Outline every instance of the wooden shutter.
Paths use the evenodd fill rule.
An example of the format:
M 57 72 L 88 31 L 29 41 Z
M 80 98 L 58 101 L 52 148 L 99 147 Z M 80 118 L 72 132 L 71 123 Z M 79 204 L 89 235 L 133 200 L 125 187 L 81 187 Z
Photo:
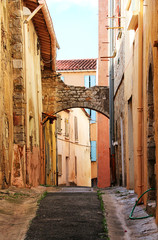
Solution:
M 58 155 L 58 175 L 61 176 L 62 174 L 62 155 Z
M 88 75 L 84 77 L 84 84 L 86 88 L 89 88 L 90 87 L 89 82 L 89 75 Z
M 65 137 L 67 137 L 68 139 L 69 135 L 69 121 L 66 117 L 65 122 Z
M 61 128 L 61 120 L 62 120 L 60 115 L 58 113 L 57 115 L 57 132 L 60 133 L 61 133 L 62 129 Z
M 90 123 L 95 123 L 96 121 L 96 111 L 95 110 L 91 110 L 91 115 L 90 113 L 91 119 Z
M 90 78 L 90 87 L 92 87 L 96 85 L 96 76 L 95 75 L 91 75 Z
M 91 141 L 91 161 L 96 161 L 96 141 Z
M 77 117 L 75 115 L 74 119 L 74 123 L 75 137 L 75 141 L 78 141 L 78 126 Z

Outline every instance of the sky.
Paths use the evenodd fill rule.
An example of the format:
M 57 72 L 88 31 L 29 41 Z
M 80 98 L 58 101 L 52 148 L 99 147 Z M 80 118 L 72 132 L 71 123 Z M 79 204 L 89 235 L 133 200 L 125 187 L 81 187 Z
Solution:
M 52 19 L 57 39 L 61 49 L 57 51 L 57 60 L 70 59 L 96 58 L 97 58 L 98 54 L 98 0 L 46 0 Z

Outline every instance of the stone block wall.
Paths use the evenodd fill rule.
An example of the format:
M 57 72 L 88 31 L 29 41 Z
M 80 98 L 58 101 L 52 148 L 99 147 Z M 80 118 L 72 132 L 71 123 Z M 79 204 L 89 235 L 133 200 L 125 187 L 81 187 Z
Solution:
M 13 101 L 13 140 L 14 146 L 12 164 L 12 169 L 11 184 L 19 186 L 24 186 L 25 180 L 25 145 L 26 141 L 25 132 L 25 90 L 24 83 L 25 85 L 24 76 L 24 67 L 23 38 L 23 22 L 22 1 L 18 0 L 8 0 L 9 29 L 10 39 L 10 54 L 12 69 L 12 74 L 11 76 L 13 84 L 13 95 L 12 93 Z
M 51 71 L 43 71 L 42 76 L 43 99 L 43 108 L 44 112 L 51 113 L 53 114 L 66 109 L 71 108 L 89 108 L 97 111 L 108 117 L 109 117 L 109 88 L 107 87 L 99 86 L 95 86 L 91 88 L 80 87 L 70 86 L 64 84 L 60 77 L 56 77 Z
M 114 102 L 114 115 L 115 133 L 115 144 L 116 142 L 115 149 L 115 155 L 116 173 L 116 180 L 117 184 L 122 185 L 122 160 L 121 143 L 121 123 L 120 118 L 122 118 L 123 122 L 123 129 L 124 153 L 124 165 L 126 170 L 125 159 L 125 125 L 124 104 L 125 106 L 124 97 L 124 80 L 123 78 L 119 85 L 119 87 L 115 95 Z M 126 181 L 126 176 L 125 178 L 125 183 Z M 125 170 L 124 173 L 126 172 Z

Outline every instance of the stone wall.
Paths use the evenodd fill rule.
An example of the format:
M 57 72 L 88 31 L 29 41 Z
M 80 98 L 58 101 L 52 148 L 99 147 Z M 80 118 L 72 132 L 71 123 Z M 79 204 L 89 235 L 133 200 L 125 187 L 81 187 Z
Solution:
M 115 96 L 117 89 L 118 91 L 119 85 L 120 85 L 124 74 L 125 64 L 125 38 L 123 38 L 120 46 L 119 51 L 117 55 L 115 60 L 114 73 L 114 80 L 115 78 L 114 85 L 114 94 Z
M 13 71 L 12 79 L 13 83 L 13 117 L 14 133 L 13 137 L 14 145 L 14 152 L 12 166 L 12 184 L 14 185 L 23 186 L 25 180 L 25 176 L 21 173 L 25 173 L 25 141 L 26 143 L 25 134 L 25 95 L 24 82 L 23 53 L 23 18 L 22 5 L 22 1 L 18 0 L 8 0 L 9 18 L 9 22 L 10 44 L 10 52 L 11 60 Z
M 89 108 L 97 111 L 108 117 L 109 117 L 109 88 L 107 87 L 99 86 L 95 86 L 91 88 L 80 87 L 70 86 L 64 84 L 60 77 L 56 77 L 51 71 L 43 71 L 42 76 L 42 81 L 43 103 L 43 111 L 48 113 L 52 113 L 53 114 L 66 109 L 73 108 Z
M 124 80 L 120 81 L 120 82 L 118 90 L 115 95 L 114 102 L 114 112 L 115 130 L 115 144 L 116 142 L 115 149 L 115 154 L 116 172 L 116 180 L 117 184 L 122 185 L 122 160 L 121 143 L 121 123 L 120 118 L 122 118 L 123 122 L 123 128 L 124 150 L 124 165 L 125 163 L 125 133 L 124 114 L 124 103 L 125 105 L 124 98 Z
M 10 40 L 11 38 L 9 30 L 9 7 L 7 1 L 1 1 L 0 8 L 0 63 L 1 61 L 0 70 L 0 127 L 1 125 L 0 132 L 0 187 L 3 188 L 7 187 L 11 181 L 11 170 L 12 158 L 13 140 L 12 142 L 13 136 L 13 123 L 12 119 L 13 113 L 13 99 L 12 101 L 13 87 L 12 80 L 10 76 L 12 76 L 12 67 L 10 51 L 11 52 Z

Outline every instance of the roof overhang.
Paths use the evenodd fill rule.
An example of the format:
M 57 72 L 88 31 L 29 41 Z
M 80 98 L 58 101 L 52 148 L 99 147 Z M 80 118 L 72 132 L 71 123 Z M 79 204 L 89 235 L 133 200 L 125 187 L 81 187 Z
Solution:
M 41 52 L 42 59 L 45 67 L 50 68 L 54 71 L 56 71 L 56 48 L 60 48 L 58 43 L 56 37 L 54 29 L 52 20 L 49 12 L 48 7 L 45 0 L 24 0 L 24 6 L 25 6 L 32 12 L 40 5 L 42 4 L 43 5 L 41 9 L 36 13 L 32 19 L 32 21 L 33 23 L 39 39 Z

